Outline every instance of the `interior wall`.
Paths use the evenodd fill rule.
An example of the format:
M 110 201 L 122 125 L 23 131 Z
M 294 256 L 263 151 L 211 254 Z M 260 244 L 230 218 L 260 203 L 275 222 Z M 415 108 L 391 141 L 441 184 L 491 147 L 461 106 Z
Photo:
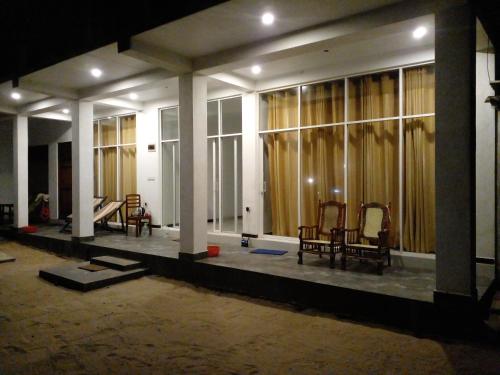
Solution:
M 488 68 L 491 75 L 495 73 L 495 59 L 494 54 L 480 53 L 476 53 L 476 256 L 480 257 L 494 259 L 495 255 L 495 204 L 495 174 L 491 172 L 495 170 L 495 110 L 489 103 L 485 103 L 485 99 L 489 96 L 495 94 L 489 83 Z
M 11 120 L 0 121 L 0 135 L 1 133 L 0 142 L 0 202 L 10 203 L 14 202 L 13 166 L 13 130 L 12 128 L 13 124 Z

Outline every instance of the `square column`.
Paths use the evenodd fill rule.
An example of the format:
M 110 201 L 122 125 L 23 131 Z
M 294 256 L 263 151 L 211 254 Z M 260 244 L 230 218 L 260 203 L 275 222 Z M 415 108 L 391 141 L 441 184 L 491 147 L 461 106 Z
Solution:
M 475 18 L 470 4 L 458 6 L 452 6 L 439 10 L 436 14 L 435 50 L 436 56 L 436 235 L 437 242 L 436 253 L 436 283 L 435 302 L 453 301 L 466 303 L 477 299 L 475 261 L 476 250 L 475 245 L 475 113 Z
M 48 171 L 49 199 L 50 221 L 56 221 L 59 215 L 58 192 L 58 142 L 53 142 L 49 144 L 48 153 Z
M 190 73 L 179 76 L 179 112 L 180 134 L 180 246 L 179 259 L 193 261 L 207 256 L 207 132 L 207 77 Z
M 79 101 L 74 101 L 71 106 L 72 122 L 72 234 L 73 240 L 77 242 L 88 240 L 93 240 L 94 236 L 93 217 L 93 175 L 94 171 L 93 164 L 93 104 L 89 102 Z
M 28 225 L 28 119 L 26 116 L 16 115 L 13 124 L 13 160 L 14 192 L 14 221 L 13 226 L 18 229 Z

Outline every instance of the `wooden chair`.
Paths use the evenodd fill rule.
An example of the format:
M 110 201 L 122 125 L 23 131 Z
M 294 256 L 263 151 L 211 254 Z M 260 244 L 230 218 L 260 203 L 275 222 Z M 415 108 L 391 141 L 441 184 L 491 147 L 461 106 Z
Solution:
M 377 263 L 377 271 L 381 276 L 383 272 L 384 258 L 387 258 L 388 266 L 391 266 L 390 249 L 388 243 L 391 222 L 390 213 L 390 205 L 385 205 L 375 202 L 364 204 L 362 202 L 358 214 L 358 227 L 354 229 L 346 229 L 345 241 L 342 250 L 341 266 L 344 271 L 346 268 L 347 258 L 355 258 L 367 261 L 373 261 Z
M 106 201 L 107 197 L 105 196 L 94 196 L 93 201 L 93 211 L 96 212 L 96 210 L 103 208 L 103 203 Z M 70 227 L 72 223 L 72 214 L 69 214 L 65 219 L 65 223 L 63 227 L 61 228 L 60 232 L 64 232 L 69 231 Z
M 319 201 L 318 207 L 317 224 L 310 226 L 299 226 L 299 238 L 300 242 L 298 256 L 298 264 L 303 264 L 303 253 L 308 253 L 317 255 L 321 258 L 323 254 L 329 254 L 330 258 L 330 267 L 335 268 L 335 255 L 341 252 L 343 240 L 343 232 L 345 224 L 345 220 L 346 204 L 334 201 L 323 202 Z
M 126 235 L 128 235 L 128 228 L 129 224 L 131 225 L 135 225 L 136 233 L 136 237 L 138 237 L 140 232 L 140 228 L 143 217 L 141 203 L 141 198 L 139 194 L 126 194 L 126 209 L 125 213 L 126 221 L 125 219 L 126 225 Z

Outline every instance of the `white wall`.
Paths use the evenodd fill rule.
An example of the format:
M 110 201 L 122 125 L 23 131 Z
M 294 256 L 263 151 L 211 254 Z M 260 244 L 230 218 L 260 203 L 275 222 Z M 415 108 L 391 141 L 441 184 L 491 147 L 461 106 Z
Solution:
M 490 75 L 493 80 L 495 68 L 494 54 L 476 53 L 476 257 L 494 258 L 495 250 L 494 246 L 495 240 L 495 176 L 494 172 L 495 168 L 495 110 L 490 104 L 484 102 L 487 97 L 495 94 L 489 83 L 487 67 L 488 62 Z
M 0 203 L 13 203 L 14 201 L 13 167 L 13 139 L 12 128 L 13 124 L 11 120 L 4 120 L 0 122 Z
M 36 118 L 29 117 L 28 122 L 28 130 L 29 146 L 44 145 L 48 145 L 51 143 L 55 142 L 59 143 L 71 141 L 71 122 Z

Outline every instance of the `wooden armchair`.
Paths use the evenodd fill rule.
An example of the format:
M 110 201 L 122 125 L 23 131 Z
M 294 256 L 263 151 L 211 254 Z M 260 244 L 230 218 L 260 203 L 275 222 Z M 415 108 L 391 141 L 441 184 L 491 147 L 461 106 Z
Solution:
M 300 243 L 298 255 L 298 264 L 303 264 L 303 253 L 317 254 L 321 258 L 323 254 L 329 253 L 330 259 L 330 267 L 334 269 L 335 263 L 335 255 L 341 252 L 344 233 L 346 204 L 333 201 L 323 202 L 319 201 L 318 208 L 317 224 L 310 226 L 299 226 L 299 237 Z
M 391 266 L 390 249 L 388 243 L 391 222 L 390 213 L 390 205 L 385 205 L 375 202 L 363 204 L 361 204 L 358 214 L 358 227 L 354 229 L 346 229 L 345 243 L 342 247 L 342 251 L 341 266 L 344 271 L 346 267 L 347 258 L 356 258 L 362 260 L 377 262 L 377 271 L 381 276 L 383 272 L 384 258 L 387 258 L 388 266 Z

